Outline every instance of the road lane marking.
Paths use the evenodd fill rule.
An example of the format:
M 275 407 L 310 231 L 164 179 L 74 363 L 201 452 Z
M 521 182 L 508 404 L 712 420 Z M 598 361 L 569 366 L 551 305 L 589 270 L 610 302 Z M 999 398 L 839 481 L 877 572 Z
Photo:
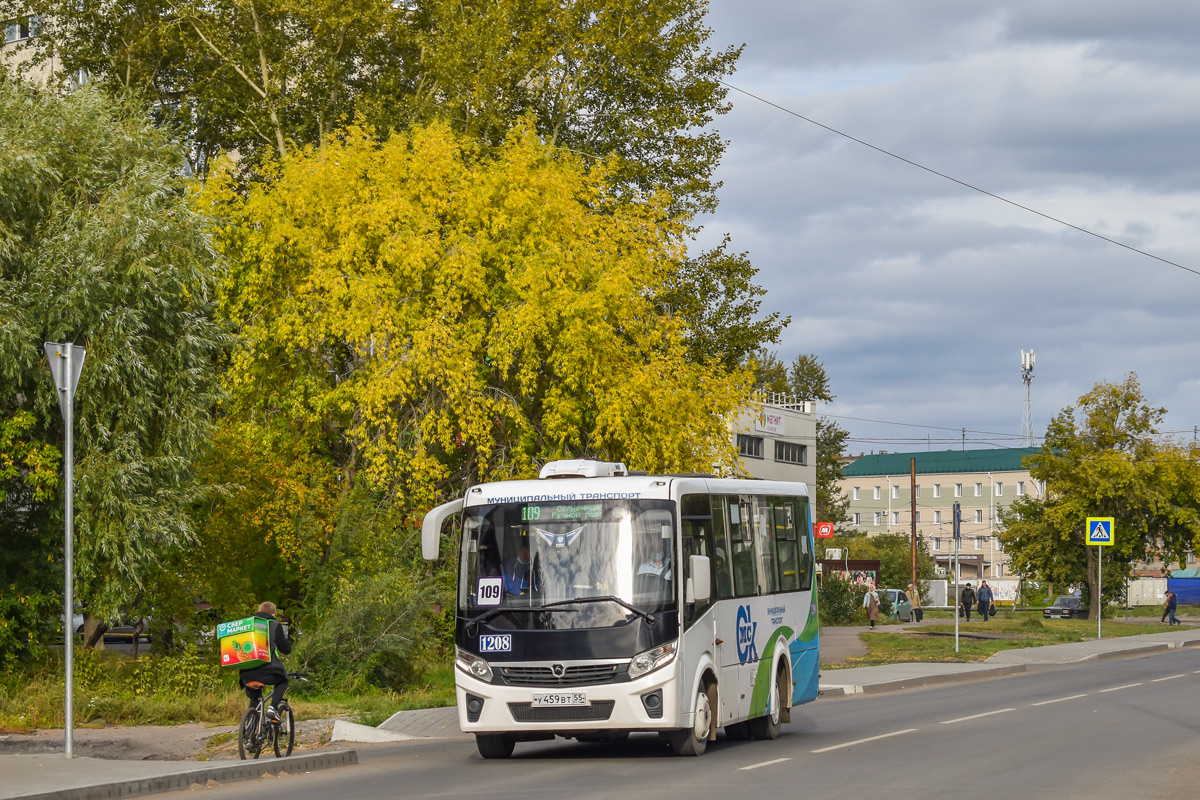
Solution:
M 810 752 L 816 754 L 849 747 L 900 735 L 914 732 L 918 729 L 907 729 L 866 738 L 823 748 L 813 750 Z
M 950 720 L 942 721 L 941 724 L 949 724 L 976 719 L 1015 710 L 1015 708 L 1007 708 L 998 710 L 987 712 Z
M 781 763 L 792 760 L 790 757 L 785 757 L 739 768 L 740 771 L 746 771 Z
M 1184 673 L 1175 675 L 1154 679 L 1150 682 L 1160 682 L 1182 677 L 1185 677 Z
M 1137 683 L 1134 683 L 1106 689 L 1100 690 L 1099 689 L 1098 693 L 1104 693 L 1116 691 L 1128 688 L 1131 688 L 1143 685 L 1142 681 Z
M 1061 702 L 1076 699 L 1087 697 L 1089 695 L 1085 694 L 1079 694 L 1072 696 L 1054 699 L 1030 704 L 1033 706 L 1039 706 Z

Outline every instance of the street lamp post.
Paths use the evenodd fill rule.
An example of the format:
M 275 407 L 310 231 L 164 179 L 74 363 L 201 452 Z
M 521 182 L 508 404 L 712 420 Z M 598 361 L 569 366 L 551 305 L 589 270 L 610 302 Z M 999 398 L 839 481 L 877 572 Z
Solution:
M 74 641 L 73 604 L 73 400 L 86 353 L 85 349 L 70 343 L 45 343 L 44 348 L 49 361 L 65 425 L 64 464 L 64 636 L 65 714 L 64 725 L 66 758 L 73 758 L 73 647 Z

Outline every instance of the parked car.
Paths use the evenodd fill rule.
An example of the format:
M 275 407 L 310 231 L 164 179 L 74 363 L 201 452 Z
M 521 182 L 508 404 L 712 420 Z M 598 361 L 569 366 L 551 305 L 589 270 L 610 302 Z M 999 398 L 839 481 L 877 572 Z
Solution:
M 913 610 L 911 602 L 905 591 L 896 589 L 883 589 L 892 605 L 892 618 L 898 621 L 909 622 L 913 621 Z
M 1068 619 L 1072 618 L 1083 619 L 1088 619 L 1088 609 L 1081 606 L 1081 598 L 1072 595 L 1058 597 L 1053 604 L 1043 609 L 1043 617 L 1048 619 L 1053 618 Z
M 132 642 L 139 620 L 135 618 L 130 618 L 111 625 L 104 635 L 104 639 L 106 643 Z M 140 619 L 142 628 L 138 635 L 139 641 L 148 643 L 152 641 L 148 631 L 150 619 Z

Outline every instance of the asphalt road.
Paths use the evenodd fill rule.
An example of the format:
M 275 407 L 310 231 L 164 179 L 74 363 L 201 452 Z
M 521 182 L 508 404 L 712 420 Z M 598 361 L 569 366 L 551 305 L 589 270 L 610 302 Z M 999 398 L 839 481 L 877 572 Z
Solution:
M 579 744 L 568 740 L 518 745 L 512 760 L 487 762 L 477 755 L 472 738 L 463 738 L 358 747 L 361 766 L 219 788 L 222 800 L 304 800 L 432 797 L 481 798 L 744 798 L 750 793 L 783 797 L 907 799 L 988 797 L 1039 798 L 1177 798 L 1190 795 L 1200 779 L 1200 761 L 1193 757 L 1200 742 L 1200 716 L 1195 699 L 1200 690 L 1200 647 L 1147 656 L 1045 668 L 1025 675 L 885 694 L 821 700 L 795 711 L 780 740 L 769 742 L 727 742 L 722 735 L 701 758 L 677 758 L 653 736 L 635 736 L 622 745 Z

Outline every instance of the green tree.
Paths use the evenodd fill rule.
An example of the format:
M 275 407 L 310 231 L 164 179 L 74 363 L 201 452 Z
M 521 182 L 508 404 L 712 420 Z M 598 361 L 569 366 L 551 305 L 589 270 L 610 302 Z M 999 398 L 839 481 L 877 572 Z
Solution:
M 319 0 L 312 2 L 245 0 L 131 0 L 121 3 L 79 3 L 72 0 L 0 0 L 8 16 L 35 12 L 42 20 L 40 34 L 25 44 L 36 52 L 34 64 L 57 69 L 61 80 L 75 80 L 80 74 L 112 95 L 139 98 L 158 122 L 187 135 L 191 169 L 203 175 L 218 151 L 236 151 L 252 162 L 264 151 L 281 158 L 291 143 L 313 143 L 360 110 L 360 101 L 377 108 L 381 97 L 396 92 L 399 64 L 394 55 L 406 38 L 406 10 L 398 4 L 376 0 Z
M 217 396 L 216 360 L 229 340 L 213 317 L 217 269 L 203 221 L 190 210 L 178 145 L 142 115 L 87 89 L 64 96 L 0 78 L 0 372 L 0 406 L 8 420 L 0 463 L 23 449 L 25 466 L 5 478 L 6 503 L 22 503 L 20 514 L 2 516 L 8 546 L 0 548 L 0 578 L 7 587 L 13 574 L 60 572 L 61 533 L 54 534 L 62 499 L 47 477 L 64 425 L 41 344 L 45 341 L 72 341 L 88 350 L 76 399 L 76 595 L 85 606 L 92 631 L 147 592 L 146 577 L 165 554 L 193 538 L 188 513 L 197 491 L 192 472 L 195 458 L 208 446 L 211 410 Z M 43 542 L 30 552 L 27 542 Z M 24 630 L 25 642 L 37 632 Z
M 526 114 L 534 114 L 536 129 L 546 142 L 569 150 L 589 160 L 606 159 L 613 180 L 633 193 L 668 192 L 673 205 L 689 216 L 716 208 L 714 171 L 726 145 L 709 123 L 728 110 L 721 80 L 732 73 L 741 48 L 709 49 L 705 0 L 665 0 L 656 4 L 623 0 L 488 0 L 423 0 L 412 5 L 413 49 L 401 59 L 406 69 L 405 101 L 392 125 L 446 118 L 467 137 L 500 144 Z
M 1084 585 L 1089 599 L 1097 597 L 1097 547 L 1085 545 L 1086 517 L 1114 517 L 1114 544 L 1104 547 L 1104 598 L 1120 597 L 1132 564 L 1156 556 L 1180 559 L 1200 543 L 1200 452 L 1161 439 L 1157 431 L 1165 410 L 1147 405 L 1135 373 L 1120 383 L 1101 382 L 1079 399 L 1077 406 L 1064 409 L 1050 423 L 1042 451 L 1027 458 L 1031 476 L 1046 483 L 1043 497 L 1025 496 L 1001 514 L 1000 541 L 1021 573 L 1063 586 Z
M 729 109 L 722 80 L 732 73 L 741 48 L 710 49 L 705 0 L 668 0 L 656 4 L 619 0 L 494 0 L 390 2 L 386 0 L 322 0 L 315 2 L 244 0 L 147 0 L 81 5 L 73 0 L 0 0 L 9 16 L 35 11 L 43 18 L 42 34 L 28 41 L 43 65 L 59 65 L 62 79 L 83 74 L 113 94 L 138 96 L 161 122 L 188 136 L 190 168 L 203 177 L 217 151 L 238 152 L 243 164 L 256 165 L 264 153 L 280 158 L 292 147 L 319 144 L 334 129 L 356 118 L 381 133 L 439 121 L 486 147 L 501 147 L 512 130 L 531 123 L 545 142 L 571 152 L 586 165 L 602 163 L 612 190 L 631 200 L 653 194 L 665 200 L 672 218 L 689 219 L 715 208 L 718 183 L 713 177 L 726 145 L 712 123 Z M 655 288 L 656 305 L 683 321 L 689 359 L 735 369 L 756 349 L 777 340 L 788 319 L 776 313 L 759 314 L 763 289 L 752 281 L 756 272 L 744 254 L 730 253 L 726 244 L 683 261 L 671 278 Z

